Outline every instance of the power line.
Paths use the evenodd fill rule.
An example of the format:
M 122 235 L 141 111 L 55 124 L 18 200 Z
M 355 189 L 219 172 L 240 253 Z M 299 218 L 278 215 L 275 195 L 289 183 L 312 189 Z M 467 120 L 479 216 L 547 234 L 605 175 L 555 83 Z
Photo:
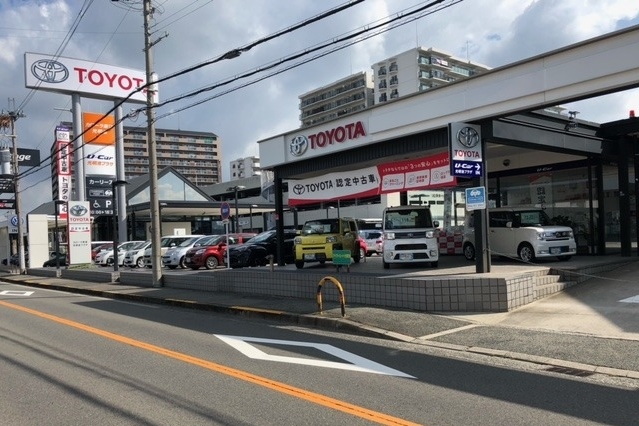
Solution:
M 266 66 L 222 82 L 168 100 L 160 104 L 156 104 L 156 108 L 224 86 L 236 81 L 276 67 L 282 64 L 302 57 L 311 53 L 320 51 L 328 46 L 341 42 L 345 43 L 331 50 L 319 53 L 313 57 L 276 71 L 247 83 L 231 89 L 157 117 L 156 121 L 171 115 L 199 105 L 232 92 L 243 88 L 325 56 L 329 54 L 393 29 L 457 4 L 464 0 L 449 0 L 447 4 L 433 10 L 427 10 L 446 1 L 444 0 L 436 0 L 413 10 L 405 9 L 409 12 L 395 14 L 396 16 L 385 21 L 380 21 L 375 26 L 368 25 L 339 39 L 335 39 L 285 58 Z M 183 74 L 214 62 L 209 61 L 168 76 L 158 81 L 165 81 Z M 121 121 L 148 109 L 144 107 L 133 111 L 125 116 Z M 114 107 L 93 124 L 96 125 L 114 111 L 116 107 Z M 225 57 L 231 52 L 239 51 L 239 47 L 213 60 L 233 59 Z M 147 84 L 139 88 L 118 104 L 118 106 L 125 102 L 131 96 L 142 88 L 151 85 Z M 24 176 L 35 173 L 44 167 L 40 165 L 39 169 L 26 171 Z M 52 162 L 53 157 L 60 151 L 55 151 L 52 155 L 43 160 Z M 377 32 L 367 35 L 365 34 L 376 29 Z M 91 128 L 87 128 L 80 136 L 84 135 Z M 32 186 L 34 186 L 45 180 L 45 178 Z M 268 39 L 275 38 L 269 35 Z M 74 137 L 73 142 L 78 138 Z M 71 152 L 75 152 L 77 148 Z
M 148 82 L 144 85 L 131 92 L 128 96 L 121 100 L 90 127 L 86 129 L 79 135 L 74 135 L 73 142 L 83 135 L 93 127 L 97 125 L 135 94 L 141 91 L 159 83 L 179 76 L 219 61 L 227 59 L 233 59 L 241 54 L 242 51 L 248 50 L 260 44 L 296 30 L 312 23 L 333 15 L 338 12 L 351 7 L 364 1 L 365 0 L 353 0 L 349 2 L 312 17 L 285 29 L 258 40 L 248 45 L 230 51 L 216 58 L 178 72 L 170 75 L 154 82 Z M 42 165 L 39 169 L 26 171 L 24 175 L 25 177 L 42 169 Z M 44 161 L 51 160 L 60 150 L 56 150 L 51 156 L 47 157 Z M 71 153 L 73 153 L 86 144 L 86 142 L 74 149 Z M 146 107 L 138 111 L 146 111 Z M 114 125 L 120 124 L 116 122 Z M 106 131 L 112 128 L 104 130 Z

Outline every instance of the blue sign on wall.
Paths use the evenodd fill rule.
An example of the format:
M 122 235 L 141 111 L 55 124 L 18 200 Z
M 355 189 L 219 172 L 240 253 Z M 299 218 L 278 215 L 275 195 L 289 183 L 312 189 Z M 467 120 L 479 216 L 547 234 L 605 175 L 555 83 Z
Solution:
M 485 187 L 477 187 L 473 188 L 469 188 L 465 189 L 466 203 L 466 210 L 469 211 L 482 209 L 486 209 L 486 192 Z

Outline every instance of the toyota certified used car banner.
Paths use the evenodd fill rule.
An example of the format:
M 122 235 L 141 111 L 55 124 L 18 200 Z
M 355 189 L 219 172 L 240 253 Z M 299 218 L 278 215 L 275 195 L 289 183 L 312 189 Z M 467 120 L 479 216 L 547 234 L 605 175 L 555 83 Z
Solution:
M 447 151 L 435 155 L 416 159 L 382 164 L 378 166 L 343 172 L 329 174 L 307 179 L 297 180 L 289 180 L 288 205 L 292 206 L 316 203 L 324 201 L 341 200 L 368 197 L 388 193 L 408 190 L 427 189 L 438 189 L 456 186 L 456 178 L 450 174 L 450 160 Z

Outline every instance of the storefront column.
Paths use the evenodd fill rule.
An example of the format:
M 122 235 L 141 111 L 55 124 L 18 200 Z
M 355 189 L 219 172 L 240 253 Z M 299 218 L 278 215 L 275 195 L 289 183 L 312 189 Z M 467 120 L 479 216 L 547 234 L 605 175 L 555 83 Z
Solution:
M 630 148 L 629 142 L 626 137 L 622 137 L 618 143 L 618 174 L 619 196 L 619 223 L 621 250 L 621 256 L 631 256 L 631 250 L 630 199 L 629 170 L 629 157 L 632 151 Z
M 283 208 L 283 183 L 277 168 L 274 172 L 275 219 L 277 240 L 276 249 L 276 261 L 279 266 L 284 266 L 285 262 L 283 254 L 284 240 Z

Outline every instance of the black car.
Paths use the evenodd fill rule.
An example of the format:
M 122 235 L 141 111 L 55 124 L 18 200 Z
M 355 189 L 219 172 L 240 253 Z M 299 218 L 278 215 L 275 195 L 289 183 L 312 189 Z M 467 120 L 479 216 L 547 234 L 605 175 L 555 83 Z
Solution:
M 230 267 L 235 268 L 261 266 L 267 265 L 269 262 L 267 256 L 271 255 L 276 256 L 276 240 L 277 236 L 275 230 L 270 230 L 261 233 L 254 237 L 247 243 L 235 246 L 230 246 L 229 251 Z M 294 239 L 297 235 L 297 231 L 290 229 L 284 229 L 284 240 L 283 253 L 285 263 L 294 263 L 294 252 L 293 247 L 294 243 Z
M 60 253 L 52 252 L 51 255 L 50 259 L 46 261 L 43 263 L 43 267 L 55 267 L 58 265 L 62 267 L 67 265 L 67 254 L 65 253 Z

